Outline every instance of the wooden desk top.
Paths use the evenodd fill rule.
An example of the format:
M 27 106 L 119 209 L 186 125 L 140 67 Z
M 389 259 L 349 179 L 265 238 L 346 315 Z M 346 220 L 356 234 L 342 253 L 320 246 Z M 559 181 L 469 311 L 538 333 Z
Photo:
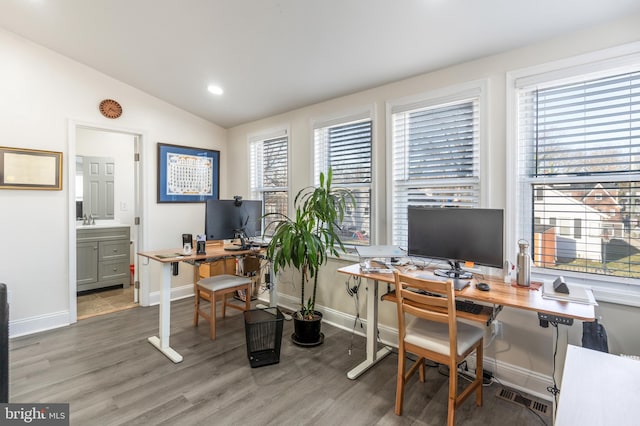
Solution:
M 260 254 L 265 249 L 255 248 L 244 250 L 225 250 L 223 245 L 206 245 L 206 254 L 196 254 L 196 250 L 193 250 L 191 255 L 182 255 L 182 248 L 166 249 L 144 252 L 137 252 L 138 255 L 149 258 L 162 263 L 189 262 L 206 261 L 210 259 L 217 259 L 225 257 L 229 257 L 242 256 L 250 254 Z
M 542 298 L 542 289 L 535 290 L 531 288 L 515 287 L 511 285 L 505 284 L 503 280 L 493 277 L 486 277 L 482 279 L 473 278 L 469 286 L 462 290 L 456 292 L 456 297 L 482 303 L 505 306 L 577 319 L 584 321 L 593 321 L 595 317 L 595 310 L 593 305 L 551 300 Z M 394 274 L 366 273 L 361 272 L 359 264 L 353 264 L 338 269 L 338 272 L 387 283 L 394 283 Z M 490 291 L 480 291 L 474 286 L 478 282 L 487 282 L 491 287 Z M 408 274 L 427 273 L 430 271 L 413 271 L 403 272 L 403 267 L 397 267 L 399 271 Z

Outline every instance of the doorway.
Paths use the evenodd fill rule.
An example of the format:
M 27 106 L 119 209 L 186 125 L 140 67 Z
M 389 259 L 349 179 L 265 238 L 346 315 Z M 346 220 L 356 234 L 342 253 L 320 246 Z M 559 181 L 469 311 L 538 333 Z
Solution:
M 140 306 L 140 301 L 137 255 L 142 237 L 142 228 L 139 224 L 142 215 L 141 158 L 143 139 L 143 133 L 118 128 L 71 122 L 69 126 L 69 158 L 67 162 L 69 173 L 70 218 L 69 247 L 70 307 L 69 311 L 70 323 L 94 316 Z M 120 269 L 126 270 L 126 277 L 116 285 L 108 281 L 102 286 L 92 285 L 90 290 L 84 290 L 78 284 L 78 271 L 86 271 L 83 264 L 78 264 L 78 249 L 77 228 L 100 230 L 113 227 L 124 227 L 129 231 L 128 252 L 120 261 Z M 99 196 L 92 198 L 90 189 L 86 186 L 95 186 L 95 180 L 83 178 L 83 159 L 94 159 L 107 157 L 112 168 L 113 183 L 99 186 Z M 92 210 L 97 210 L 99 204 L 99 212 L 93 215 Z M 99 198 L 108 202 L 95 202 Z M 83 222 L 90 226 L 81 226 Z M 126 279 L 126 285 L 120 284 Z

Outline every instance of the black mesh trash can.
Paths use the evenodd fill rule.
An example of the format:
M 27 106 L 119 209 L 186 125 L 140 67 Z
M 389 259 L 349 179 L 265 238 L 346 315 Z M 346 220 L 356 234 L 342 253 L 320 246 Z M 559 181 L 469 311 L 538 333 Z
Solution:
M 265 309 L 255 309 L 244 312 L 247 353 L 251 367 L 253 368 L 278 363 L 279 361 L 283 328 L 283 314 L 276 308 L 267 308 Z

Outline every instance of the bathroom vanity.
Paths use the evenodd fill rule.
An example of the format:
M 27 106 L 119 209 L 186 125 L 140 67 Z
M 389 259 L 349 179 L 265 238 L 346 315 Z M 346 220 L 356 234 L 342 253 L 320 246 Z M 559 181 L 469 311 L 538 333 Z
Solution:
M 126 289 L 130 284 L 130 227 L 126 225 L 90 225 L 90 226 L 77 226 L 77 292 L 118 285 L 122 285 Z

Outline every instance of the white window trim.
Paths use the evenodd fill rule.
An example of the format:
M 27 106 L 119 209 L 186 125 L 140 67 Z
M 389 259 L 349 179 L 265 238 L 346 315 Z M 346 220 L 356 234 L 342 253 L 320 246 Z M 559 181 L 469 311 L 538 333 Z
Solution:
M 291 182 L 291 145 L 290 128 L 287 124 L 280 126 L 274 126 L 274 127 L 253 133 L 247 134 L 246 151 L 246 164 L 251 164 L 251 145 L 254 143 L 270 139 L 286 136 L 288 145 L 287 154 L 287 186 L 286 190 L 288 195 L 287 200 L 287 214 L 292 211 Z M 247 195 L 252 193 L 250 170 L 250 168 L 248 172 L 247 191 Z
M 517 87 L 553 80 L 560 80 L 580 75 L 596 75 L 605 72 L 609 73 L 611 69 L 620 68 L 640 62 L 640 42 L 627 44 L 565 59 L 507 72 L 506 77 L 506 187 L 505 236 L 505 259 L 514 264 L 517 251 L 517 223 L 516 216 L 519 204 L 517 190 L 517 167 L 519 155 L 517 136 L 518 125 L 517 120 Z M 640 307 L 640 280 L 630 278 L 589 276 L 585 274 L 562 271 L 562 275 L 572 282 L 592 288 L 595 298 L 600 301 Z M 532 280 L 553 280 L 559 275 L 559 271 L 554 271 L 533 267 L 532 272 Z
M 386 197 L 387 201 L 386 212 L 387 221 L 386 232 L 386 241 L 392 241 L 393 223 L 393 192 L 394 188 L 393 175 L 393 148 L 392 144 L 393 136 L 393 113 L 429 106 L 435 106 L 477 96 L 480 118 L 478 126 L 480 163 L 480 206 L 489 208 L 489 192 L 484 188 L 490 188 L 492 182 L 490 172 L 493 159 L 488 122 L 489 118 L 489 79 L 481 79 L 425 92 L 418 94 L 390 100 L 386 102 L 386 153 L 386 161 L 385 166 L 387 171 L 386 182 Z

